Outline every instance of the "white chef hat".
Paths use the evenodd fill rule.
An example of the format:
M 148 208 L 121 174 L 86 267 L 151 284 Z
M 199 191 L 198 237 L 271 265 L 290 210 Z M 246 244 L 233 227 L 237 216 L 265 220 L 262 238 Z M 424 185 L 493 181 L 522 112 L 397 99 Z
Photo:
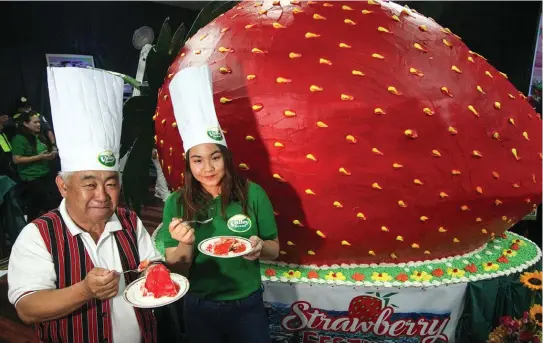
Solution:
M 56 139 L 61 161 L 61 171 L 70 172 L 88 170 L 98 170 L 119 171 L 119 156 L 122 121 L 123 92 L 124 82 L 121 78 L 104 71 L 71 67 L 47 67 L 48 85 L 52 116 Z
M 183 147 L 185 152 L 197 145 L 205 143 L 211 143 L 220 144 L 226 147 L 226 142 L 215 111 L 213 97 L 212 76 L 211 71 L 207 65 L 199 67 L 191 67 L 183 69 L 174 76 L 169 86 L 170 95 L 172 103 L 177 126 L 183 142 Z

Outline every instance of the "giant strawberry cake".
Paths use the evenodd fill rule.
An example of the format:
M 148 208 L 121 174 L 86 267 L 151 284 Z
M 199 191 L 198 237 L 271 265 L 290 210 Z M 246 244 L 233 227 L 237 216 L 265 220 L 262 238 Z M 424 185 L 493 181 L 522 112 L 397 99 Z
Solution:
M 174 297 L 179 293 L 180 286 L 171 279 L 169 270 L 162 264 L 159 264 L 155 266 L 147 273 L 145 282 L 142 287 L 142 295 L 156 298 L 169 297 Z
M 262 278 L 282 281 L 411 285 L 444 283 L 486 278 L 522 270 L 540 258 L 540 251 L 530 241 L 505 231 L 535 208 L 541 199 L 541 120 L 522 95 L 508 80 L 507 75 L 491 66 L 484 57 L 468 48 L 457 35 L 421 14 L 388 1 L 374 0 L 356 2 L 245 1 L 204 27 L 188 41 L 170 68 L 161 92 L 155 116 L 156 142 L 168 185 L 176 189 L 183 184 L 184 155 L 168 92 L 169 80 L 182 68 L 207 64 L 212 67 L 216 112 L 239 171 L 265 188 L 275 208 L 281 246 L 279 262 L 263 267 Z

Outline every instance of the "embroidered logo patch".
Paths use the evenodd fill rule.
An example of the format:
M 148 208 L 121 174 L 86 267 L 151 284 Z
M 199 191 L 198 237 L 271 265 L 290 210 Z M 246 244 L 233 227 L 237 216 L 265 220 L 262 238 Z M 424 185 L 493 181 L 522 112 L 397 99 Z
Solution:
M 228 220 L 227 225 L 227 226 L 231 231 L 239 233 L 248 231 L 252 226 L 252 223 L 250 218 L 242 214 L 238 214 L 233 216 Z
M 99 163 L 106 167 L 108 167 L 110 168 L 115 166 L 116 162 L 116 158 L 113 153 L 114 152 L 108 151 L 103 151 L 105 152 L 101 152 L 98 156 L 98 159 Z
M 217 141 L 221 141 L 223 140 L 223 136 L 220 128 L 216 127 L 212 127 L 207 130 L 207 135 L 212 139 Z

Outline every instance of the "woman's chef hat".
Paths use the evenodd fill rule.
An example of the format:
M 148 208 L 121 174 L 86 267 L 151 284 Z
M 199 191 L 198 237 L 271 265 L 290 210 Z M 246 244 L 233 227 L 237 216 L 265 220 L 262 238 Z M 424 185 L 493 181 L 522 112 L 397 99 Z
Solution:
M 170 94 L 177 126 L 183 142 L 183 147 L 185 152 L 197 145 L 205 143 L 211 143 L 220 144 L 226 147 L 226 142 L 215 111 L 213 97 L 212 76 L 209 67 L 207 65 L 199 67 L 192 67 L 183 69 L 174 76 L 169 86 Z
M 124 83 L 122 79 L 107 72 L 98 70 L 69 67 L 47 67 L 49 93 L 54 129 L 61 162 L 62 171 L 69 172 L 88 170 L 100 170 L 119 171 L 119 156 L 122 121 L 123 91 Z

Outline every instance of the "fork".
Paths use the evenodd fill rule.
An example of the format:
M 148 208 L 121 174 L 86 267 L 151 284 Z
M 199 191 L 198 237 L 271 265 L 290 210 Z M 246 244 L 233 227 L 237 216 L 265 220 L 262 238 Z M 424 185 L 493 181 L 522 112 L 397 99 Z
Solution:
M 213 219 L 213 217 L 202 221 L 195 220 L 187 221 L 182 222 L 184 223 L 194 223 L 205 224 L 211 222 Z
M 139 267 L 136 269 L 128 270 L 120 272 L 117 272 L 117 274 L 121 275 L 126 273 L 135 272 L 140 272 Z M 160 261 L 161 260 L 157 260 L 153 261 L 149 261 L 149 265 L 159 263 Z

